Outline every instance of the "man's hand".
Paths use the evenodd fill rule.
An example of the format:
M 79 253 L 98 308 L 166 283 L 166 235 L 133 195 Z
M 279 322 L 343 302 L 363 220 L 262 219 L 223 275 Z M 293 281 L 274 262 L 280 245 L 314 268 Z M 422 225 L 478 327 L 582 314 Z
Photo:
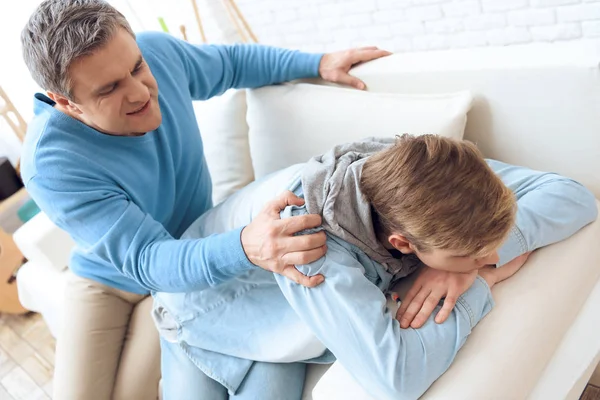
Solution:
M 355 77 L 348 74 L 349 70 L 355 65 L 361 62 L 365 62 L 377 59 L 393 53 L 373 47 L 363 47 L 344 51 L 325 54 L 322 58 L 319 67 L 319 74 L 324 80 L 336 83 L 348 85 L 362 90 L 366 88 L 365 83 Z
M 313 287 L 321 284 L 325 278 L 321 275 L 307 277 L 297 270 L 295 265 L 308 264 L 321 258 L 326 252 L 326 236 L 324 232 L 307 235 L 293 236 L 294 234 L 303 230 L 318 227 L 321 223 L 321 216 L 312 214 L 280 219 L 280 211 L 290 204 L 300 206 L 304 204 L 304 200 L 287 191 L 274 200 L 267 204 L 251 223 L 242 230 L 241 237 L 242 246 L 250 262 L 266 270 L 283 275 L 297 283 L 309 287 Z
M 458 297 L 468 290 L 475 280 L 478 272 L 474 271 L 469 273 L 459 273 L 443 271 L 430 268 L 425 266 L 407 294 L 396 314 L 396 319 L 399 320 L 402 328 L 420 328 L 425 323 L 436 307 L 441 299 L 445 297 L 442 309 L 438 313 L 435 318 L 435 323 L 442 323 L 447 319 L 455 305 Z

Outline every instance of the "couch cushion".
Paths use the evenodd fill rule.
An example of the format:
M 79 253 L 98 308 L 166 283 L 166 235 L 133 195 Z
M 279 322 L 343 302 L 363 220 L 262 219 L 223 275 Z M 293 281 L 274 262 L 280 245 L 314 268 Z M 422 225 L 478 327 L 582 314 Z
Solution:
M 221 95 L 202 102 L 195 102 L 194 107 L 201 132 L 204 146 L 204 151 L 213 183 L 213 201 L 216 205 L 237 190 L 254 180 L 248 140 L 248 126 L 246 122 L 246 92 L 242 90 L 230 90 Z
M 558 346 L 600 277 L 600 248 L 596 245 L 600 234 L 600 221 L 595 221 L 567 240 L 536 251 L 530 258 L 524 268 L 512 278 L 497 285 L 492 291 L 497 305 L 476 327 L 449 370 L 437 380 L 422 398 L 427 399 L 482 399 L 489 398 L 520 399 L 527 398 L 532 391 Z M 351 398 L 357 400 L 371 399 L 352 379 L 342 366 L 336 363 L 325 373 L 312 392 L 313 400 L 329 400 Z M 307 394 L 312 387 L 306 387 Z
M 56 338 L 61 328 L 63 317 L 64 296 L 66 285 L 67 269 L 59 270 L 55 268 L 47 263 L 39 263 L 35 261 L 29 261 L 22 266 L 18 271 L 17 278 L 19 299 L 22 305 L 29 310 L 35 312 L 39 312 L 43 317 L 52 335 Z
M 391 136 L 404 133 L 418 134 L 433 133 L 456 138 L 463 138 L 467 115 L 473 99 L 468 91 L 443 94 L 423 95 L 409 95 L 385 93 L 372 93 L 350 89 L 301 83 L 272 86 L 248 91 L 248 123 L 250 130 L 250 150 L 255 174 L 257 178 L 295 163 L 304 162 L 313 156 L 322 153 L 337 144 L 374 136 Z
M 72 249 L 75 247 L 75 243 L 68 233 L 57 227 L 48 217 L 45 213 L 40 212 L 23 225 L 13 234 L 13 238 L 17 246 L 25 258 L 38 264 L 43 264 L 60 271 L 64 269 L 68 266 Z
M 512 46 L 407 53 L 396 54 L 356 66 L 351 73 L 365 82 L 371 91 L 380 92 L 419 93 L 434 93 L 471 90 L 476 100 L 469 115 L 469 121 L 465 130 L 465 138 L 477 143 L 485 156 L 512 164 L 526 166 L 537 170 L 554 172 L 577 180 L 593 191 L 599 199 L 600 195 L 600 133 L 600 47 L 595 41 L 581 41 L 541 43 Z

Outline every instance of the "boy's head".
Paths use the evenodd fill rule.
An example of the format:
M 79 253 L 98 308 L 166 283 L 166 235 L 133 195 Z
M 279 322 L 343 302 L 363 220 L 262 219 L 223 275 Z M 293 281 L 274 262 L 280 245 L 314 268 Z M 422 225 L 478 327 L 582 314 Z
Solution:
M 406 254 L 415 253 L 424 263 L 432 268 L 456 272 L 468 272 L 498 262 L 497 250 L 505 239 L 514 222 L 516 210 L 516 201 L 514 195 L 495 174 L 487 164 L 474 144 L 434 135 L 411 136 L 403 135 L 389 148 L 370 157 L 363 166 L 360 185 L 361 190 L 376 213 L 375 229 L 395 248 Z

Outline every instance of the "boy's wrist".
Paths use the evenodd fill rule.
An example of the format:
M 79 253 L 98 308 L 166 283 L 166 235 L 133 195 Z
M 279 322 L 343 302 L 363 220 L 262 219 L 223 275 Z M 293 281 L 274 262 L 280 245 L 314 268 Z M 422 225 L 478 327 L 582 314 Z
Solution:
M 496 284 L 498 279 L 497 274 L 497 270 L 495 266 L 485 266 L 479 270 L 479 275 L 485 280 L 488 285 L 490 289 Z

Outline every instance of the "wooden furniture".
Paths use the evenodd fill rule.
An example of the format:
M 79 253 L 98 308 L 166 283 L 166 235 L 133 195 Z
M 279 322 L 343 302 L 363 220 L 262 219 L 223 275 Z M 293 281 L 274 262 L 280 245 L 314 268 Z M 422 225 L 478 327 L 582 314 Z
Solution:
M 16 193 L 24 187 L 23 183 L 18 173 L 11 163 L 7 157 L 0 156 L 0 202 L 10 197 Z
M 28 312 L 20 303 L 18 299 L 17 288 L 15 276 L 17 269 L 23 264 L 24 258 L 22 254 L 14 242 L 12 236 L 0 228 L 0 313 L 9 313 L 16 314 Z M 6 212 L 14 212 L 24 202 L 28 199 L 28 194 L 25 189 L 22 189 L 0 203 L 0 215 Z
M 29 312 L 19 303 L 16 281 L 16 271 L 22 265 L 24 260 L 23 256 L 12 239 L 12 236 L 0 229 L 0 313 L 19 314 Z
M 20 140 L 22 142 L 23 142 L 27 129 L 27 125 L 24 120 L 8 97 L 4 91 L 0 86 L 0 117 L 4 118 L 8 124 Z
M 20 208 L 24 204 L 30 199 L 29 195 L 25 188 L 21 188 L 21 189 L 9 197 L 0 202 L 0 228 L 3 229 L 9 233 L 13 233 L 22 223 L 18 216 L 18 212 Z
M 23 142 L 27 131 L 27 124 L 2 88 L 0 86 L 0 117 L 4 118 L 10 127 L 21 142 Z M 20 159 L 15 167 L 15 169 L 20 177 Z
M 241 38 L 243 43 L 250 43 L 248 42 L 258 43 L 258 39 L 254 33 L 235 2 L 235 0 L 222 0 L 222 2 L 230 19 Z M 198 27 L 203 43 L 209 43 L 206 36 L 196 0 L 191 0 L 191 2 Z M 183 31 L 184 38 L 186 37 Z

